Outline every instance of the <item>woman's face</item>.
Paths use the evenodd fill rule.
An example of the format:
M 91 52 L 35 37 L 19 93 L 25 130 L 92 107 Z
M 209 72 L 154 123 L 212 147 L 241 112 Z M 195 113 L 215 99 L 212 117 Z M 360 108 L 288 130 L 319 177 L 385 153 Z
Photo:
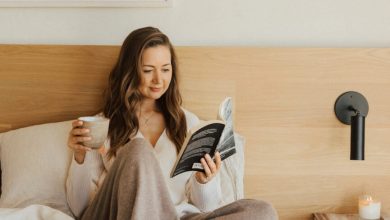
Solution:
M 166 46 L 159 45 L 159 46 L 147 48 L 142 55 L 141 60 L 141 83 L 139 89 L 144 98 L 157 100 L 166 92 L 169 86 L 172 77 L 172 73 L 171 56 L 169 48 Z

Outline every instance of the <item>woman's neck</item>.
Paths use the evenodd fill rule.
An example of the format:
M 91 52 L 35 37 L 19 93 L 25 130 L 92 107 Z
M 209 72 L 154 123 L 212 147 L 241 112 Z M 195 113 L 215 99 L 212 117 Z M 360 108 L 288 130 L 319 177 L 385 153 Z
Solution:
M 156 100 L 148 99 L 147 100 L 143 100 L 140 105 L 140 111 L 143 112 L 149 112 L 156 111 L 158 110 L 157 105 L 157 104 Z

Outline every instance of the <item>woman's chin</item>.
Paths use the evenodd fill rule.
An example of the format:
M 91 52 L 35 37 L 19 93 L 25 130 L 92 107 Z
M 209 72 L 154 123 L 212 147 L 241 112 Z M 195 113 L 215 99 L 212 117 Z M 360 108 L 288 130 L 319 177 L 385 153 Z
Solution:
M 157 100 L 161 98 L 163 94 L 151 94 L 146 97 L 147 98 Z
M 143 92 L 140 93 L 144 96 L 144 98 L 148 99 L 152 99 L 156 100 L 160 98 L 164 95 L 165 91 L 163 93 L 162 91 L 156 92 L 149 91 L 145 92 L 141 93 Z

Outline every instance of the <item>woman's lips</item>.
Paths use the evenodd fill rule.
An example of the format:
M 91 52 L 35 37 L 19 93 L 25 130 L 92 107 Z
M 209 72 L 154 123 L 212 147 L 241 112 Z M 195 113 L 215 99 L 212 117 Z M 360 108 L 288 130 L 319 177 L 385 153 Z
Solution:
M 161 91 L 161 88 L 154 88 L 152 87 L 150 88 L 152 92 L 157 92 Z

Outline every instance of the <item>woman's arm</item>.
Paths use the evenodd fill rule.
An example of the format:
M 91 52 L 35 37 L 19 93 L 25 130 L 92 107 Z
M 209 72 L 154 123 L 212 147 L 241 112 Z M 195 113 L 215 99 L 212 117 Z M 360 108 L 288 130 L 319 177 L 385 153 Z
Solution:
M 98 151 L 88 151 L 85 156 L 84 162 L 80 165 L 73 157 L 67 177 L 66 186 L 67 200 L 70 208 L 72 212 L 77 218 L 81 216 L 82 212 L 86 209 L 90 201 L 92 193 L 97 189 L 97 185 L 99 178 L 103 171 L 104 167 L 101 155 Z
M 186 189 L 186 194 L 188 199 L 190 203 L 194 205 L 198 208 L 203 212 L 211 211 L 215 209 L 220 207 L 223 203 L 221 190 L 220 185 L 220 179 L 218 174 L 208 182 L 204 184 L 199 183 L 196 179 L 195 172 L 190 178 L 187 184 Z
M 77 217 L 79 217 L 88 205 L 92 194 L 97 188 L 98 180 L 104 168 L 103 162 L 100 153 L 82 145 L 82 142 L 92 139 L 89 136 L 89 129 L 82 128 L 83 122 L 84 121 L 76 120 L 72 122 L 72 128 L 69 134 L 67 146 L 73 151 L 73 158 L 70 166 L 66 183 L 67 200 L 73 214 Z
M 202 211 L 211 211 L 219 207 L 223 204 L 220 185 L 220 179 L 218 174 L 214 175 L 214 176 L 209 182 L 207 179 L 207 175 L 203 175 L 197 172 L 194 172 L 189 179 L 186 185 L 186 195 L 190 203 L 194 205 Z M 200 121 L 198 117 L 194 114 L 184 109 L 183 109 L 185 113 L 187 121 L 188 130 L 197 125 Z M 206 167 L 205 161 L 201 161 L 204 167 Z M 198 182 L 196 175 L 200 181 L 205 184 Z M 214 169 L 214 172 L 218 172 L 219 166 L 217 170 Z
M 220 154 L 217 152 L 215 155 L 215 161 L 207 154 L 201 160 L 202 165 L 204 168 L 204 172 L 195 172 L 191 177 L 190 181 L 189 200 L 202 211 L 211 211 L 216 209 L 220 207 L 223 203 L 220 186 L 220 180 L 218 175 L 221 165 L 221 161 Z

